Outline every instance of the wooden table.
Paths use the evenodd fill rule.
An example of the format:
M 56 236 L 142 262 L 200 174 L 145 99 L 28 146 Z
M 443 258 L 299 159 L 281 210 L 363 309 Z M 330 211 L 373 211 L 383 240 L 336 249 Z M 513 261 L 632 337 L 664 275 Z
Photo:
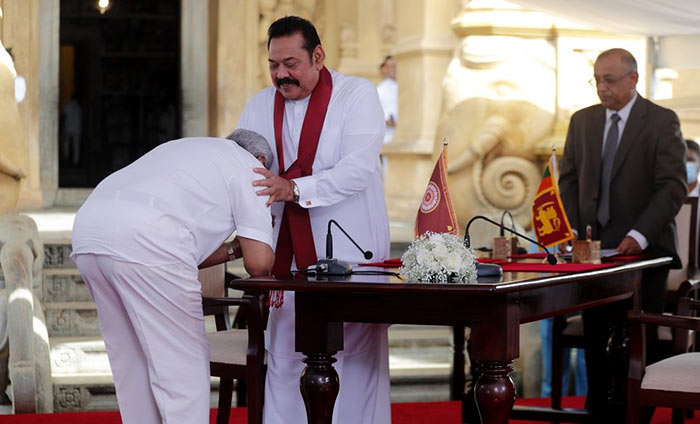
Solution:
M 482 281 L 476 284 L 422 284 L 410 283 L 385 275 L 357 275 L 337 279 L 305 277 L 299 274 L 282 278 L 266 277 L 234 280 L 233 288 L 261 293 L 281 289 L 295 291 L 296 321 L 296 351 L 304 353 L 306 366 L 300 380 L 302 394 L 306 405 L 309 424 L 330 424 L 335 400 L 339 389 L 338 376 L 332 365 L 335 353 L 343 349 L 343 322 L 391 323 L 460 326 L 470 326 L 471 358 L 481 374 L 474 388 L 476 402 L 483 423 L 507 423 L 515 400 L 515 388 L 509 376 L 512 361 L 519 356 L 519 324 L 600 305 L 625 300 L 621 305 L 638 309 L 639 303 L 635 294 L 639 292 L 642 269 L 668 265 L 672 258 L 665 257 L 625 264 L 609 268 L 577 273 L 541 273 L 505 272 L 501 281 L 490 282 Z M 462 419 L 469 420 L 469 413 L 465 412 Z M 355 270 L 368 270 L 358 266 Z

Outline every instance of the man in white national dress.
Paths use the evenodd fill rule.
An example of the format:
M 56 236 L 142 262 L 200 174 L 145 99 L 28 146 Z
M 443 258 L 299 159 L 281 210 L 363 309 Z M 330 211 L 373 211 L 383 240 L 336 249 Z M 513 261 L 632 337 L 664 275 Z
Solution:
M 113 376 L 122 419 L 125 424 L 187 423 L 204 424 L 209 422 L 210 394 L 209 345 L 206 338 L 198 269 L 242 257 L 245 268 L 253 276 L 269 275 L 273 261 L 272 219 L 265 199 L 257 195 L 251 182 L 261 177 L 252 171 L 262 163 L 270 167 L 273 156 L 268 144 L 259 134 L 238 129 L 226 139 L 199 137 L 185 138 L 161 144 L 130 165 L 108 176 L 95 189 L 76 214 L 73 230 L 72 256 L 95 301 Z M 233 242 L 223 243 L 235 230 L 237 234 Z
M 269 197 L 273 215 L 278 217 L 275 227 L 276 256 L 272 274 L 285 275 L 292 269 L 305 269 L 324 256 L 326 228 L 330 219 L 335 219 L 365 249 L 373 251 L 375 260 L 385 260 L 389 251 L 389 228 L 383 191 L 379 156 L 385 129 L 383 113 L 375 87 L 370 81 L 330 71 L 323 66 L 325 54 L 313 24 L 299 17 L 289 16 L 275 21 L 268 30 L 269 69 L 274 87 L 269 87 L 256 94 L 245 107 L 238 127 L 254 130 L 267 138 L 278 156 L 270 171 L 262 169 L 255 170 L 267 178 L 252 183 L 261 189 L 257 193 Z M 390 424 L 387 325 L 346 323 L 344 327 L 344 350 L 337 353 L 335 367 L 340 377 L 341 385 L 333 416 L 333 423 Z M 266 345 L 268 352 L 268 372 L 266 381 L 264 423 L 305 423 L 306 414 L 299 388 L 303 354 L 295 352 L 294 292 L 272 294 Z M 365 262 L 363 254 L 342 235 L 335 238 L 334 252 L 338 259 L 353 263 Z

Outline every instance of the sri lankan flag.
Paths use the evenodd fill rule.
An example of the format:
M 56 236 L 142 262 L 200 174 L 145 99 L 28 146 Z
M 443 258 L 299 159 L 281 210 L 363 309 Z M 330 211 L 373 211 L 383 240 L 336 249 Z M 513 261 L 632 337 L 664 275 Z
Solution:
M 447 182 L 447 177 L 446 142 L 440 155 L 430 179 L 416 217 L 414 230 L 416 238 L 427 232 L 458 234 L 456 215 L 455 210 L 450 195 Z
M 542 244 L 548 247 L 573 239 L 574 235 L 572 231 L 562 203 L 557 184 L 556 165 L 556 157 L 554 152 L 545 167 L 543 177 L 532 205 L 532 219 L 533 227 L 537 240 Z

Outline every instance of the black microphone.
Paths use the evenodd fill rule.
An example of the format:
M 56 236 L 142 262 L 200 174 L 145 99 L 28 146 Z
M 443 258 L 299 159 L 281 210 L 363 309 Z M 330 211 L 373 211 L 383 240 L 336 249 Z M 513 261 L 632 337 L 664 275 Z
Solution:
M 465 235 L 464 242 L 465 246 L 469 248 L 470 246 L 469 228 L 472 222 L 477 219 L 481 219 L 491 223 L 499 227 L 501 231 L 505 230 L 519 237 L 529 241 L 534 244 L 542 248 L 546 253 L 546 258 L 548 263 L 552 265 L 556 265 L 557 261 L 556 257 L 543 245 L 535 240 L 532 239 L 490 219 L 484 216 L 477 215 L 471 218 L 466 227 L 465 231 Z
M 314 267 L 317 275 L 349 275 L 352 271 L 352 266 L 346 262 L 333 258 L 333 243 L 331 229 L 331 224 L 335 224 L 345 235 L 363 254 L 365 259 L 369 260 L 373 257 L 373 253 L 370 250 L 364 251 L 354 240 L 335 220 L 332 219 L 328 221 L 328 227 L 326 239 L 326 258 L 319 260 L 317 264 Z

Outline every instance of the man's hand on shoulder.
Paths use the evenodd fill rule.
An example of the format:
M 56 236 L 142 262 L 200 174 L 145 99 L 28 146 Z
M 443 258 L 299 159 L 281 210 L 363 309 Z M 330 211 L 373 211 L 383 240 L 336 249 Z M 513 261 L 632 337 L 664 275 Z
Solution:
M 630 236 L 626 236 L 619 245 L 616 249 L 621 255 L 633 255 L 640 254 L 642 251 L 641 247 L 634 238 Z
M 274 174 L 265 168 L 255 168 L 253 172 L 264 176 L 265 179 L 253 181 L 252 185 L 256 187 L 265 187 L 264 189 L 257 191 L 257 195 L 261 196 L 268 195 L 269 197 L 267 204 L 269 207 L 273 202 L 280 201 L 292 201 L 294 198 L 292 182 Z

